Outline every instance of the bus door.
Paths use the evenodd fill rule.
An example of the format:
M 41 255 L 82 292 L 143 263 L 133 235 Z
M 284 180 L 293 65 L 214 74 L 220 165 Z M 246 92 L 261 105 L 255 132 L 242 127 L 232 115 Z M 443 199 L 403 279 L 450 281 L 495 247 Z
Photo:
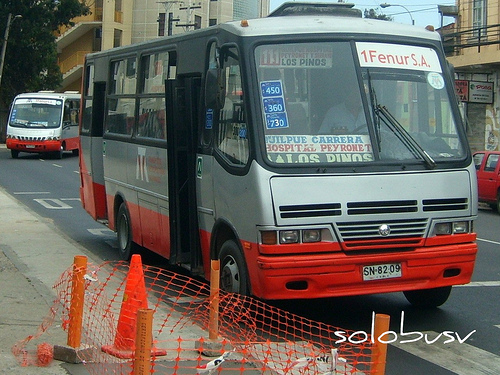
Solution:
M 71 150 L 74 154 L 78 153 L 78 113 L 80 109 L 80 99 L 66 98 L 64 104 L 63 108 L 62 125 L 62 133 L 61 137 L 63 141 L 64 146 L 64 150 Z
M 82 106 L 82 119 L 80 143 L 81 143 L 80 162 L 80 168 L 82 176 L 81 198 L 85 210 L 96 220 L 103 220 L 107 219 L 106 196 L 104 181 L 103 156 L 104 151 L 103 136 L 104 106 L 105 100 L 106 82 L 94 82 L 90 80 L 91 89 L 87 92 L 91 94 L 85 97 Z
M 170 263 L 186 266 L 194 273 L 201 272 L 201 257 L 198 227 L 196 191 L 196 167 L 198 110 L 200 94 L 201 81 L 200 77 L 188 77 L 178 76 L 176 80 L 166 80 L 166 86 L 168 169 L 168 181 L 170 236 Z

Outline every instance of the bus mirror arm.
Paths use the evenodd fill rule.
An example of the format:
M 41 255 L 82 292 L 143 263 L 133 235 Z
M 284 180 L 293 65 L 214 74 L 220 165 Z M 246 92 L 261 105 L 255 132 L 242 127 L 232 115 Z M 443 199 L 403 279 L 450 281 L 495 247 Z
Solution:
M 205 83 L 205 106 L 208 108 L 217 108 L 219 92 L 218 83 L 218 69 L 207 69 L 207 77 Z

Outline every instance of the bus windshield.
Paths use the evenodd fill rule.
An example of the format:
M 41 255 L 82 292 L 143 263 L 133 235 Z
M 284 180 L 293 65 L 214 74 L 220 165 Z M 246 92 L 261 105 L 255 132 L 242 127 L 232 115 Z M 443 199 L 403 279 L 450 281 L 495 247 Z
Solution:
M 37 98 L 20 98 L 14 102 L 9 121 L 9 125 L 13 127 L 38 128 L 55 128 L 60 127 L 63 102 L 61 99 Z
M 263 45 L 256 48 L 256 58 L 261 108 L 264 126 L 266 158 L 271 162 L 279 164 L 346 163 L 422 163 L 432 170 L 437 162 L 463 158 L 466 154 L 453 114 L 438 57 L 434 50 L 424 47 L 379 43 L 355 42 L 306 43 Z

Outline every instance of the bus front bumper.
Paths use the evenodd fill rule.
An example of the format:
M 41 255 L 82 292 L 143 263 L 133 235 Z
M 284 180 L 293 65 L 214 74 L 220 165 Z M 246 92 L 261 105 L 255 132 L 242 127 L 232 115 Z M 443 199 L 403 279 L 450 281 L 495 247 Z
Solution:
M 61 141 L 55 140 L 28 141 L 8 138 L 6 141 L 6 145 L 8 149 L 25 152 L 41 153 L 42 152 L 55 152 L 61 150 Z
M 441 246 L 423 247 L 408 251 L 347 254 L 343 252 L 317 254 L 278 256 L 257 256 L 255 274 L 257 282 L 253 284 L 252 294 L 258 297 L 271 300 L 282 299 L 306 299 L 395 292 L 442 287 L 469 283 L 473 272 L 477 250 L 477 243 L 467 243 Z M 400 265 L 400 275 L 382 275 L 378 280 L 366 277 L 368 266 L 384 267 L 388 265 Z

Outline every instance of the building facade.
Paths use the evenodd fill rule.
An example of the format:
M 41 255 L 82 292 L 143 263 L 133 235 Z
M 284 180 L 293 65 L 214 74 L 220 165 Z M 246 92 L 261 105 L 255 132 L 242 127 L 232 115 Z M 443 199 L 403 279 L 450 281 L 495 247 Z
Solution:
M 456 84 L 457 92 L 466 116 L 466 123 L 468 135 L 472 151 L 485 150 L 500 150 L 500 98 L 499 94 L 500 72 L 500 5 L 498 0 L 457 0 L 455 17 L 455 23 L 441 29 L 444 44 L 448 60 L 454 67 L 457 79 Z
M 62 91 L 71 90 L 80 91 L 84 59 L 87 53 L 99 51 L 165 36 L 177 34 L 233 20 L 257 18 L 267 16 L 269 12 L 270 0 L 140 0 L 86 0 L 92 14 L 74 19 L 75 27 L 61 29 L 56 41 L 60 68 L 63 75 Z

